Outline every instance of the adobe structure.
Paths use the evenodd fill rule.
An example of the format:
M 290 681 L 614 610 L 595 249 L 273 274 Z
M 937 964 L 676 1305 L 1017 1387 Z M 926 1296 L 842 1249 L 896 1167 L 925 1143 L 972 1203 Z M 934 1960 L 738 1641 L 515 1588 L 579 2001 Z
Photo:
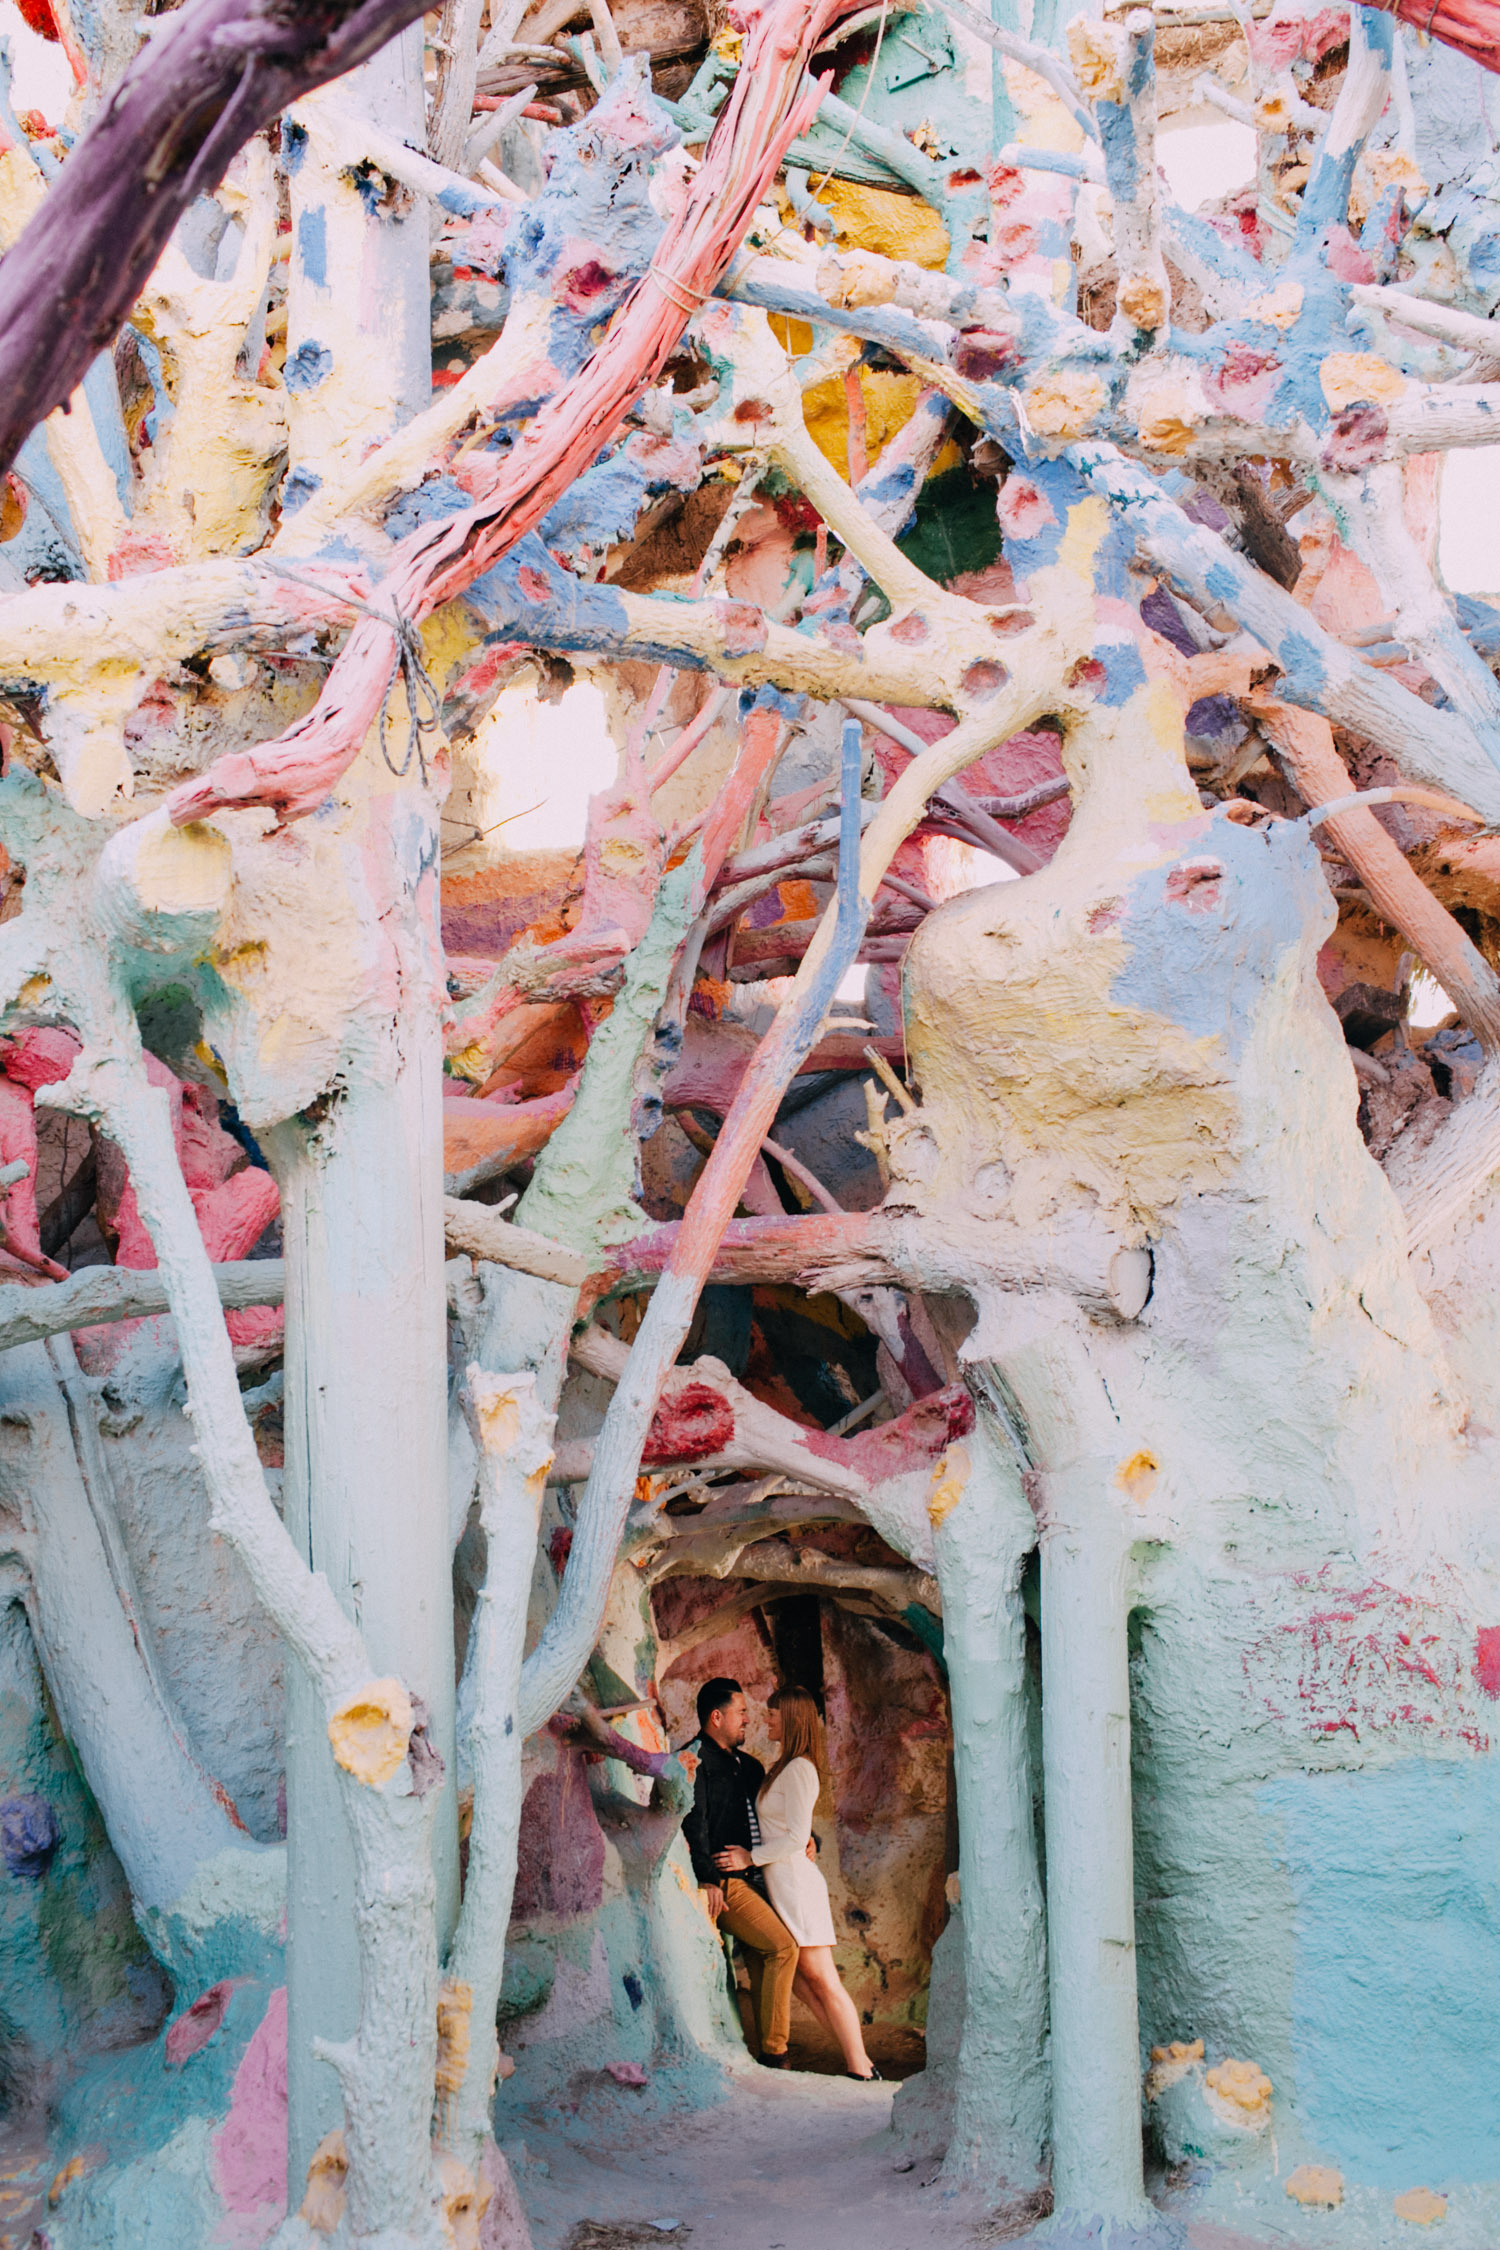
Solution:
M 0 123 L 0 2244 L 20 2250 L 563 2250 L 695 2237 L 698 2250 L 883 2250 L 1007 2241 L 1152 2250 L 1500 2241 L 1500 535 L 1489 600 L 1444 583 L 1438 531 L 1500 427 L 1500 11 L 1491 0 L 1067 10 L 1027 0 L 408 0 L 18 0 Z M 827 1711 L 834 1791 L 820 1828 L 845 1977 L 886 2082 L 848 2088 L 802 2018 L 772 2102 L 682 1841 L 698 1685 L 807 1686 Z M 1214 124 L 1246 150 L 1244 177 L 1187 210 L 1169 187 L 1174 136 Z M 794 2186 L 730 2206 L 735 2148 Z M 33 107 L 41 34 L 73 89 Z

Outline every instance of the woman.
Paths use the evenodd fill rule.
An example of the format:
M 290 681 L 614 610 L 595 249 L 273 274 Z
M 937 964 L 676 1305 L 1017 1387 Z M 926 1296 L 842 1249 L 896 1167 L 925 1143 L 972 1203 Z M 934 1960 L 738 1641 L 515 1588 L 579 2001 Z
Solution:
M 834 2036 L 842 2050 L 848 2076 L 868 2082 L 879 2077 L 866 2052 L 858 2014 L 842 1986 L 832 1955 L 836 1939 L 826 1882 L 811 1855 L 812 1818 L 828 1776 L 823 1724 L 812 1696 L 803 1689 L 783 1685 L 768 1700 L 768 1725 L 782 1752 L 758 1793 L 757 1810 L 761 1841 L 748 1850 L 737 1844 L 716 1855 L 715 1863 L 724 1873 L 741 1872 L 752 1864 L 763 1868 L 772 1906 L 801 1949 L 794 1992 Z

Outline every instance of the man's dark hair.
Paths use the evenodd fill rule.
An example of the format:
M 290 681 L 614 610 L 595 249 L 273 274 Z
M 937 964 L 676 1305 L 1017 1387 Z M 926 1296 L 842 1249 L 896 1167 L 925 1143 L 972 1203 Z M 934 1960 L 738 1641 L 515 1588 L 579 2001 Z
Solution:
M 711 1678 L 700 1687 L 696 1698 L 697 1718 L 700 1731 L 705 1730 L 711 1716 L 728 1705 L 742 1691 L 740 1682 L 726 1676 Z

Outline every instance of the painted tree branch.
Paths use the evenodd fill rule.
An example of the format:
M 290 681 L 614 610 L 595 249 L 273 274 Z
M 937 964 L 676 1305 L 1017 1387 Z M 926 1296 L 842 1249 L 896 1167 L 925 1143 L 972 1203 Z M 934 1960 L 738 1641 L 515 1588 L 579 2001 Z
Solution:
M 141 1270 L 119 1266 L 84 1267 L 66 1281 L 32 1288 L 9 1286 L 0 1288 L 0 1351 L 56 1334 L 165 1313 L 171 1309 L 167 1285 L 159 1270 Z M 219 1302 L 226 1312 L 283 1302 L 285 1269 L 281 1259 L 231 1261 L 211 1268 Z
M 70 157 L 39 213 L 4 260 L 0 301 L 0 468 L 9 467 L 30 430 L 72 392 L 99 351 L 111 343 L 184 210 L 218 184 L 236 151 L 301 93 L 345 73 L 423 14 L 417 0 L 198 0 L 155 26 L 148 43 L 118 81 L 98 118 Z

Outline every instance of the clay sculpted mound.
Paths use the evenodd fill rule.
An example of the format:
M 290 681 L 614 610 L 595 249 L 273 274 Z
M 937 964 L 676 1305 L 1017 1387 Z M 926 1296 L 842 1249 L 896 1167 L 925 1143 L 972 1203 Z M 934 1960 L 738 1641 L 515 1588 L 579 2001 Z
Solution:
M 927 2047 L 892 2124 L 989 2235 L 1165 2246 L 1199 2222 L 1250 2240 L 1493 2243 L 1500 2218 L 1496 1236 L 1500 1143 L 1500 611 L 1437 570 L 1438 507 L 1499 427 L 1490 7 L 1077 17 L 1038 4 L 1026 40 L 967 6 L 450 0 L 424 30 L 408 0 L 195 0 L 168 12 L 26 0 L 77 84 L 65 118 L 0 100 L 0 838 L 0 1266 L 0 2059 L 12 2231 L 62 2250 L 133 2244 L 525 2245 L 524 2126 L 637 2144 L 753 2083 L 728 1978 L 681 1842 L 693 1689 L 716 1671 L 813 1685 L 828 1704 L 838 1799 L 824 1825 L 846 1977 L 876 2037 Z M 1186 212 L 1158 169 L 1177 128 L 1217 116 L 1253 135 L 1254 177 Z M 595 761 L 581 846 L 518 827 Z

